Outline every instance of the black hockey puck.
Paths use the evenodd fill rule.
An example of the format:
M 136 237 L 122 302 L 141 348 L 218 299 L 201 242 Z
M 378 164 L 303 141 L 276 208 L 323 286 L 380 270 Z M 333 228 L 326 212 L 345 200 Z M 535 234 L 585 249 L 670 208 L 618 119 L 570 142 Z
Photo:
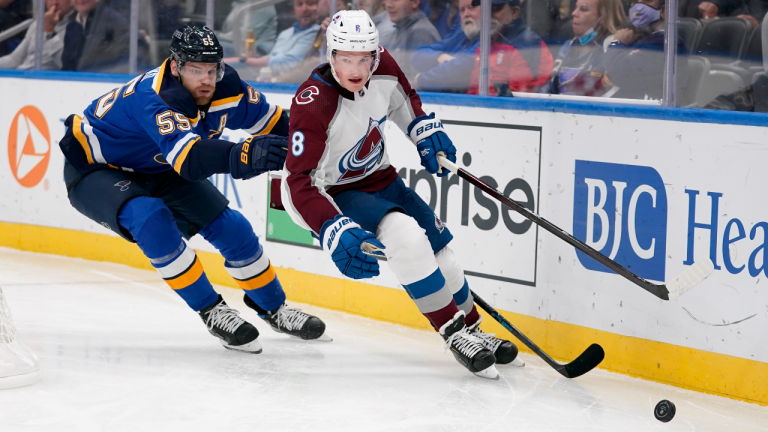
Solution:
M 654 415 L 656 419 L 662 422 L 667 422 L 671 421 L 674 417 L 676 412 L 676 408 L 674 404 L 667 400 L 661 400 L 656 406 L 654 410 Z

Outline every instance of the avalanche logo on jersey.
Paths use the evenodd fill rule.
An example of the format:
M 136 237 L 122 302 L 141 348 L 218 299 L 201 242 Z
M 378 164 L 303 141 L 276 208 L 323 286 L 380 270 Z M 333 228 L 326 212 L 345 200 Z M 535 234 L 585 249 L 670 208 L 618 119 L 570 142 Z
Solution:
M 319 94 L 319 89 L 315 86 L 310 86 L 301 92 L 295 99 L 298 104 L 302 105 L 307 104 L 315 100 L 313 97 Z
M 383 134 L 379 126 L 386 121 L 386 116 L 377 121 L 369 117 L 369 124 L 367 134 L 351 149 L 340 159 L 339 166 L 340 176 L 337 182 L 347 182 L 364 176 L 377 168 L 383 159 L 385 144 Z

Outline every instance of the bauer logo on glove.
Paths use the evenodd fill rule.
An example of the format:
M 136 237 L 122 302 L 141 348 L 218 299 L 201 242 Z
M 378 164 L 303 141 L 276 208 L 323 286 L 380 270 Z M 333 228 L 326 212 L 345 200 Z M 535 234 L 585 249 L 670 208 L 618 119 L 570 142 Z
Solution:
M 419 126 L 416 130 L 416 137 L 418 137 L 424 133 L 434 129 L 442 129 L 443 127 L 442 122 L 440 121 L 434 121 L 436 122 L 432 122 Z M 430 116 L 434 116 L 434 112 L 433 114 Z
M 320 232 L 321 244 L 325 250 L 330 254 L 334 263 L 342 274 L 353 279 L 364 279 L 379 275 L 379 265 L 376 259 L 365 254 L 362 249 L 362 245 L 366 243 L 376 249 L 381 250 L 385 249 L 384 245 L 379 242 L 374 234 L 363 229 L 350 218 L 338 214 L 333 220 L 329 220 L 324 223 Z
M 408 128 L 408 134 L 411 140 L 416 144 L 421 160 L 421 164 L 430 174 L 437 174 L 439 178 L 448 175 L 449 171 L 441 168 L 437 158 L 437 153 L 442 153 L 452 162 L 456 162 L 456 149 L 447 135 L 444 130 L 442 122 L 436 119 L 434 112 L 428 116 L 426 115 L 418 117 L 412 121 Z

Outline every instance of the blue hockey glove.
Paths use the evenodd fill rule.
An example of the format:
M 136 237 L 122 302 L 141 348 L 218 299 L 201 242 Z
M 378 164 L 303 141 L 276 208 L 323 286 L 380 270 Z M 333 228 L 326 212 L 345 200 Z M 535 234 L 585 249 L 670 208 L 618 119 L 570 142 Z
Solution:
M 287 137 L 272 135 L 264 135 L 258 136 L 254 135 L 245 140 L 243 143 L 233 146 L 230 153 L 230 171 L 233 177 L 237 179 L 248 179 L 259 175 L 265 172 L 280 170 L 283 168 L 289 145 Z
M 364 279 L 379 275 L 379 266 L 376 259 L 363 253 L 360 246 L 365 242 L 369 243 L 379 249 L 386 249 L 376 238 L 374 234 L 363 229 L 351 219 L 342 215 L 338 215 L 332 220 L 325 221 L 321 229 L 320 236 L 322 249 L 329 252 L 335 264 L 344 275 L 353 279 Z
M 441 152 L 452 162 L 456 163 L 456 149 L 445 132 L 441 121 L 435 118 L 435 113 L 418 117 L 412 121 L 408 128 L 408 135 L 417 147 L 421 160 L 421 164 L 429 173 L 438 175 L 438 177 L 443 177 L 449 174 L 450 170 L 441 168 L 436 155 Z

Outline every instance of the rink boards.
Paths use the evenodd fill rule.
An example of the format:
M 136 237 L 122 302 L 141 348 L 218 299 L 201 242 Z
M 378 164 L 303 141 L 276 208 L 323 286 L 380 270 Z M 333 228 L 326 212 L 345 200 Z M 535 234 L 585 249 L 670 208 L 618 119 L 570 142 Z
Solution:
M 660 281 L 678 275 L 695 260 L 710 256 L 717 266 L 713 276 L 680 299 L 664 302 L 617 276 L 553 236 L 531 224 L 456 177 L 439 179 L 424 172 L 412 144 L 390 123 L 383 127 L 390 159 L 407 184 L 417 190 L 456 237 L 451 246 L 462 261 L 472 288 L 555 357 L 570 360 L 594 341 L 604 346 L 607 355 L 602 367 L 627 374 L 768 405 L 768 346 L 768 286 L 766 265 L 768 224 L 766 196 L 768 147 L 762 116 L 646 107 L 425 95 L 426 110 L 438 113 L 458 149 L 458 164 L 646 279 Z M 0 245 L 152 268 L 137 248 L 77 213 L 68 203 L 61 173 L 63 158 L 56 144 L 64 132 L 63 120 L 71 113 L 79 113 L 94 99 L 127 81 L 132 77 L 81 76 L 61 73 L 0 74 L 0 142 L 5 150 L 0 165 Z M 264 176 L 244 182 L 220 174 L 211 180 L 254 225 L 291 299 L 419 328 L 429 328 L 385 264 L 381 276 L 363 283 L 343 279 L 324 252 L 282 212 L 267 209 L 268 178 Z M 192 240 L 213 282 L 234 287 L 213 247 L 198 236 Z M 271 102 L 289 108 L 292 94 L 285 87 L 256 85 Z M 242 138 L 241 134 L 226 132 L 230 141 Z M 502 327 L 489 325 L 488 329 L 502 334 Z

